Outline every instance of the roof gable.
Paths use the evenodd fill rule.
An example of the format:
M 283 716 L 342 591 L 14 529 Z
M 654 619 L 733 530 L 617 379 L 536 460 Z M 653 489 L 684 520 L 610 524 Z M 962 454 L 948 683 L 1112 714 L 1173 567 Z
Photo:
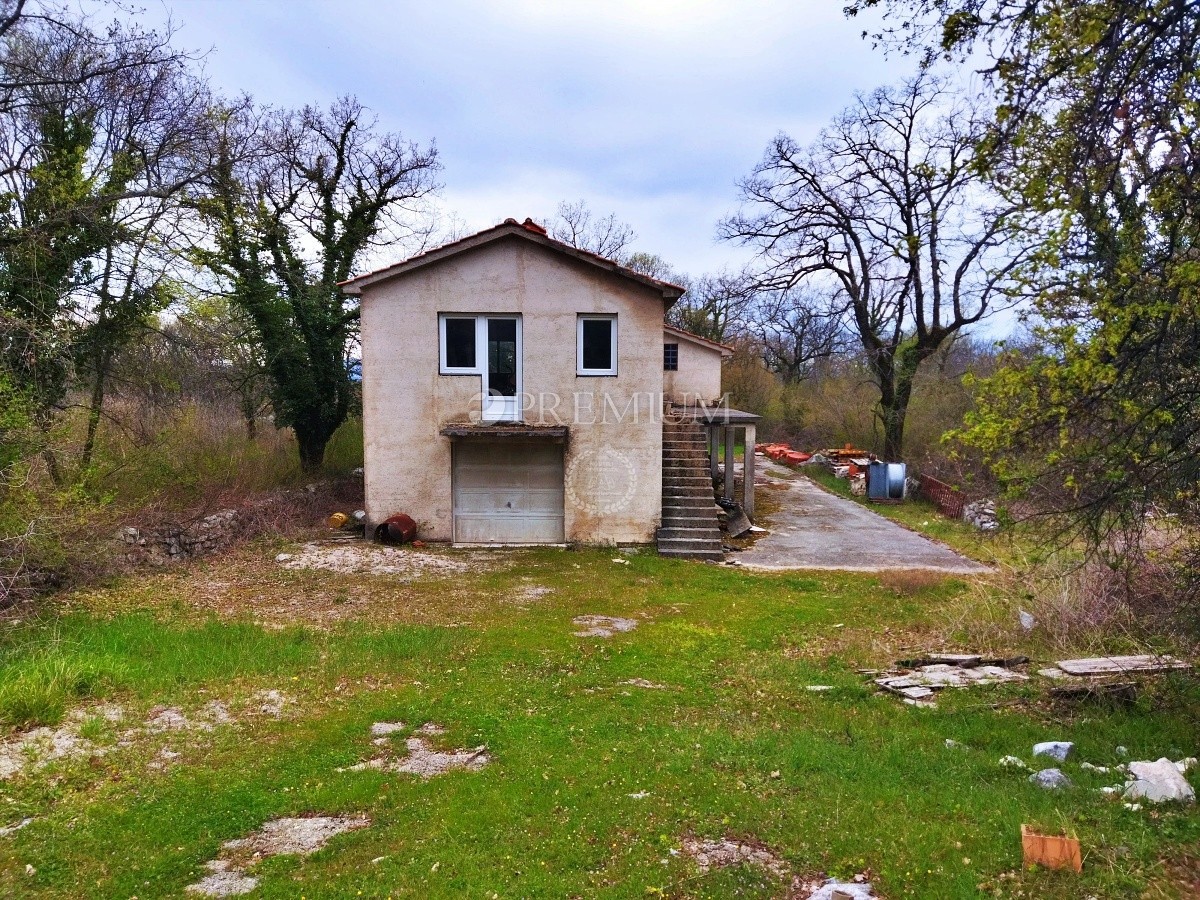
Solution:
M 607 258 L 579 249 L 550 237 L 544 228 L 527 218 L 523 224 L 509 218 L 499 225 L 427 251 L 394 264 L 339 283 L 345 293 L 355 295 L 361 294 L 363 288 L 442 261 L 456 255 L 508 238 L 524 239 L 550 250 L 647 287 L 659 293 L 669 305 L 683 295 L 685 288 L 644 275 Z
M 664 333 L 720 353 L 723 359 L 732 357 L 734 352 L 733 348 L 725 344 L 717 342 L 681 328 L 675 326 L 664 324 Z

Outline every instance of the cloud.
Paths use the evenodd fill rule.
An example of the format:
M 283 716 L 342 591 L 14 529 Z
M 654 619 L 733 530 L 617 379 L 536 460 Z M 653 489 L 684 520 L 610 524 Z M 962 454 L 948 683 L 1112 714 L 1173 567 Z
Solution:
M 434 3 L 381 4 L 362 0 L 331 2 L 182 0 L 148 9 L 143 19 L 152 24 L 171 15 L 180 25 L 179 43 L 213 51 L 205 63 L 218 88 L 230 94 L 249 91 L 261 102 L 293 106 L 355 93 L 379 115 L 382 124 L 420 142 L 436 139 L 445 167 L 444 205 L 478 229 L 510 216 L 546 215 L 562 200 L 584 199 L 599 213 L 615 212 L 639 233 L 638 248 L 662 255 L 678 268 L 696 274 L 744 259 L 743 250 L 713 243 L 716 221 L 736 205 L 736 180 L 749 174 L 771 136 L 783 129 L 805 142 L 859 91 L 908 75 L 909 62 L 886 59 L 859 38 L 862 21 L 847 22 L 831 0 L 608 0 L 604 3 L 530 0 L 440 0 Z

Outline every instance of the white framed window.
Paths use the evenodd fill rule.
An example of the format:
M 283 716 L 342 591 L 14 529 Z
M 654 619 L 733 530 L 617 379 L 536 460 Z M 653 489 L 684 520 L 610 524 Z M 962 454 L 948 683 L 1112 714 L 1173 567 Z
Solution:
M 583 376 L 617 376 L 617 317 L 613 315 L 579 315 L 577 323 L 577 374 Z
M 522 416 L 519 398 L 522 390 L 522 322 L 520 314 L 477 314 L 439 313 L 439 375 L 472 375 L 480 377 L 482 400 L 482 420 L 487 421 L 520 421 Z
M 486 333 L 481 334 L 485 320 L 478 316 L 457 314 L 440 314 L 439 319 L 439 373 L 444 375 L 461 374 L 481 374 L 485 355 L 482 350 L 486 345 Z

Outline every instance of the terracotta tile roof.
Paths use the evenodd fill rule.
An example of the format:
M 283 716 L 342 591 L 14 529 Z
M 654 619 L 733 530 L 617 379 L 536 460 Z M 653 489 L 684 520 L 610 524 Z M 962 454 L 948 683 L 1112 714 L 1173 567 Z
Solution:
M 338 283 L 348 293 L 357 294 L 366 286 L 440 260 L 509 235 L 525 238 L 562 254 L 567 255 L 660 291 L 665 299 L 672 302 L 684 293 L 685 288 L 640 273 L 608 258 L 572 246 L 549 236 L 546 229 L 527 217 L 522 224 L 513 218 L 508 218 L 498 225 L 428 250 L 407 259 Z

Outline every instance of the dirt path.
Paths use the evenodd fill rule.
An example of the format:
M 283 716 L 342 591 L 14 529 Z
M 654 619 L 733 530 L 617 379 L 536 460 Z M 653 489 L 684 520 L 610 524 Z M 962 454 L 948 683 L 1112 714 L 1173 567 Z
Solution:
M 745 567 L 764 570 L 815 569 L 852 571 L 927 570 L 958 574 L 981 574 L 990 571 L 987 567 L 904 528 L 856 503 L 828 493 L 807 478 L 801 477 L 788 481 L 772 478 L 772 467 L 768 467 L 767 476 L 780 487 L 778 497 L 781 506 L 767 525 L 770 532 L 735 558 Z

